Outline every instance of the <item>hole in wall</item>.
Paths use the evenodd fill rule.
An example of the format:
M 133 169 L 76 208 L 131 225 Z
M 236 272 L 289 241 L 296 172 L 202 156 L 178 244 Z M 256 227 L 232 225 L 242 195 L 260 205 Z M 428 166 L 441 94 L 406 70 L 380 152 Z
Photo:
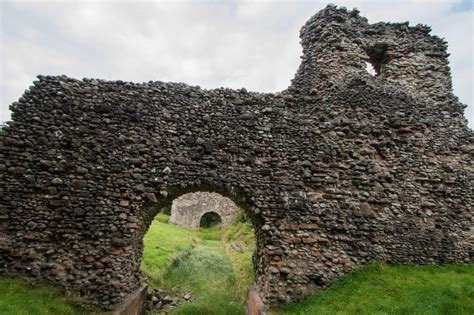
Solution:
M 369 58 L 368 62 L 366 62 L 366 69 L 369 74 L 373 76 L 379 76 L 382 72 L 384 64 L 387 64 L 388 60 L 387 51 L 388 45 L 385 43 L 378 43 L 370 47 L 366 50 Z
M 368 73 L 372 76 L 376 76 L 377 74 L 376 70 L 375 69 L 371 63 L 369 62 L 365 62 L 366 66 L 366 68 L 365 68 Z
M 208 228 L 217 226 L 221 224 L 222 222 L 222 220 L 220 216 L 215 212 L 207 212 L 201 217 L 200 222 L 200 227 L 203 228 Z

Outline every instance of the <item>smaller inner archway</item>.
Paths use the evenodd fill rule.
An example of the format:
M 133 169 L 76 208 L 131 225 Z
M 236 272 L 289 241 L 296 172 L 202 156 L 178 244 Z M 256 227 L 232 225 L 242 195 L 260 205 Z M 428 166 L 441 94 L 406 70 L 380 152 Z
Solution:
M 209 228 L 218 226 L 222 224 L 222 220 L 219 214 L 215 212 L 211 211 L 203 214 L 200 220 L 200 228 Z
M 237 205 L 229 198 L 213 192 L 197 191 L 199 192 L 186 193 L 173 200 L 170 212 L 170 224 L 185 228 L 192 230 L 198 230 L 203 227 L 210 227 L 210 223 L 213 226 L 219 223 L 224 228 L 232 222 L 237 212 Z

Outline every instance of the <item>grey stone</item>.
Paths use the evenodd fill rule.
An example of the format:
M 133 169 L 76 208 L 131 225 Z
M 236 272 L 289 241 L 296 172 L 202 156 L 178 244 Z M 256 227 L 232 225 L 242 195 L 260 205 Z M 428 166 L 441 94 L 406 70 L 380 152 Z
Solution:
M 53 178 L 55 179 L 51 180 L 51 183 L 55 185 L 59 185 L 63 183 L 63 181 L 59 178 Z

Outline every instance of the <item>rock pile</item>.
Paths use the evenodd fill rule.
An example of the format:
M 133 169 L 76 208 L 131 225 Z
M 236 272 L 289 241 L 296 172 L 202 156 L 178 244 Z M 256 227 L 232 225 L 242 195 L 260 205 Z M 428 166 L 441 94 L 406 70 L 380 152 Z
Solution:
M 192 301 L 193 297 L 191 293 L 186 293 L 179 297 L 173 297 L 161 290 L 149 289 L 147 297 L 147 301 L 146 305 L 148 311 L 160 311 L 160 314 L 167 314 L 175 308 L 182 304 Z

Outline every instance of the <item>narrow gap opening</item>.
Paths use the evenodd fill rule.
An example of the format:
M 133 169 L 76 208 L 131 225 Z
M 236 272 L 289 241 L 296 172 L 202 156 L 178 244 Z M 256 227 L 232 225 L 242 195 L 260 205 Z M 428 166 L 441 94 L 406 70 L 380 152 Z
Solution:
M 374 76 L 378 76 L 382 73 L 383 65 L 388 63 L 388 59 L 387 52 L 388 45 L 384 43 L 378 43 L 370 47 L 366 50 L 369 58 L 368 62 L 366 62 L 366 70 L 370 75 Z

